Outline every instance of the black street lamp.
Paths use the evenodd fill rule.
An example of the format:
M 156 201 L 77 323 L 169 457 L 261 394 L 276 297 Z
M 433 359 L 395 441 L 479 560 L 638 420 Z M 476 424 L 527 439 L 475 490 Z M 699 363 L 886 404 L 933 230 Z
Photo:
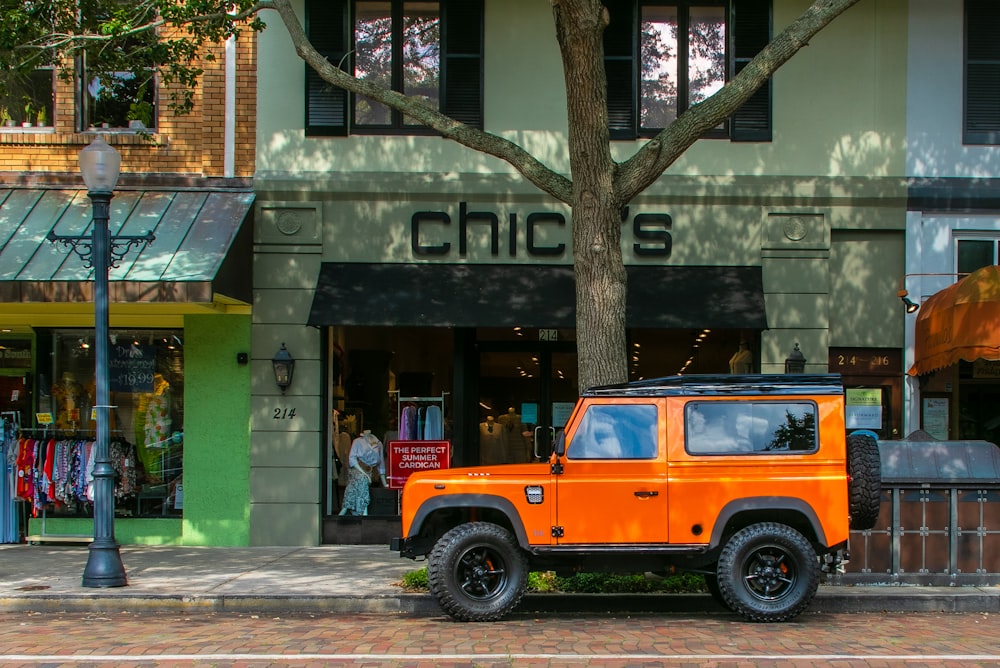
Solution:
M 79 153 L 79 165 L 93 207 L 93 224 L 90 236 L 60 236 L 50 230 L 47 239 L 69 246 L 84 262 L 87 267 L 94 268 L 96 413 L 97 423 L 94 457 L 94 538 L 89 547 L 89 553 L 82 580 L 83 587 L 118 587 L 127 585 L 126 575 L 114 533 L 114 470 L 110 460 L 109 443 L 110 422 L 109 387 L 109 305 L 108 276 L 110 268 L 117 267 L 130 248 L 152 242 L 154 237 L 151 232 L 141 236 L 110 236 L 109 229 L 110 202 L 120 173 L 121 156 L 99 135 Z

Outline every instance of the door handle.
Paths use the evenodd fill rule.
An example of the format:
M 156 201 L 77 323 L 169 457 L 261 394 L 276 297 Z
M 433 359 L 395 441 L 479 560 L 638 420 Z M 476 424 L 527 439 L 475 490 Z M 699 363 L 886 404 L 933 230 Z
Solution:
M 643 498 L 647 498 L 654 497 L 658 496 L 658 491 L 635 491 L 634 494 L 636 497 Z

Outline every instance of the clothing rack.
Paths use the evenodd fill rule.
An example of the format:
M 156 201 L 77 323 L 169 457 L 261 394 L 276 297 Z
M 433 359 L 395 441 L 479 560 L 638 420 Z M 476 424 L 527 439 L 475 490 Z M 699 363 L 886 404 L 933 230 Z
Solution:
M 26 540 L 29 545 L 37 545 L 43 543 L 61 543 L 84 544 L 90 543 L 94 540 L 92 536 L 80 534 L 49 534 L 47 531 L 47 504 L 42 506 L 41 521 L 41 529 L 40 533 L 26 536 Z M 40 428 L 24 428 L 20 431 L 29 433 L 41 431 L 43 441 L 47 439 L 49 430 L 48 425 Z M 88 432 L 86 431 L 94 432 L 95 430 L 71 430 L 75 433 Z M 53 436 L 63 434 L 63 432 L 54 432 Z
M 19 533 L 17 505 L 15 500 L 14 489 L 16 482 L 16 476 L 10 475 L 14 470 L 8 462 L 6 448 L 9 444 L 6 438 L 8 433 L 15 434 L 19 433 L 20 423 L 20 413 L 16 411 L 2 411 L 0 415 L 0 426 L 2 430 L 0 434 L 5 441 L 4 448 L 0 448 L 0 476 L 3 476 L 3 483 L 0 487 L 3 491 L 3 498 L 0 498 L 0 543 L 15 543 L 19 541 Z M 8 431 L 8 422 L 11 426 Z
M 443 391 L 439 396 L 400 396 L 400 390 L 392 390 L 388 393 L 396 395 L 397 417 L 397 427 L 400 431 L 400 437 L 402 438 L 404 404 L 428 404 L 440 407 L 442 418 L 443 417 L 446 397 L 451 393 Z M 418 440 L 423 440 L 422 436 L 418 436 Z

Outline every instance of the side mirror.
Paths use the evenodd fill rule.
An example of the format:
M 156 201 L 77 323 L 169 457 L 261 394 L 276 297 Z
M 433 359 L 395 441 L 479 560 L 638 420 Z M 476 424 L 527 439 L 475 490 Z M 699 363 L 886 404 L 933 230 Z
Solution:
M 566 447 L 566 439 L 564 430 L 559 430 L 554 444 L 554 451 L 557 457 L 562 457 L 565 455 Z

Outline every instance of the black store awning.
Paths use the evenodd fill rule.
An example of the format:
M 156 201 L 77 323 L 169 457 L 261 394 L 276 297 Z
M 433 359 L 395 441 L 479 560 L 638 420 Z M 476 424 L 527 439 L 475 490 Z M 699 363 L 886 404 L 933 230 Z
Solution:
M 575 285 L 572 266 L 453 264 L 431 264 L 323 263 L 309 318 L 309 325 L 426 326 L 451 327 L 575 327 Z M 629 266 L 627 324 L 631 328 L 738 328 L 762 330 L 767 328 L 760 267 L 695 266 L 691 267 Z

